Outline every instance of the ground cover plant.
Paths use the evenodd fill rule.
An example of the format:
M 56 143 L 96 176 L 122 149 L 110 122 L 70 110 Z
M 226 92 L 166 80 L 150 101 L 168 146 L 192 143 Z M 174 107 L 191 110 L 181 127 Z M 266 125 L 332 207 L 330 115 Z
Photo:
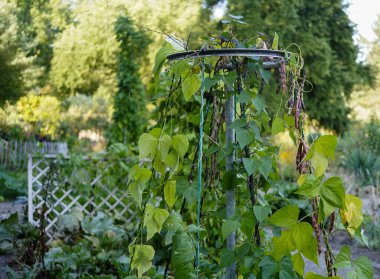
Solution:
M 360 199 L 345 192 L 342 179 L 336 176 L 325 177 L 329 162 L 334 158 L 337 141 L 333 135 L 321 135 L 308 147 L 305 132 L 307 118 L 303 95 L 309 87 L 303 67 L 302 55 L 296 44 L 282 49 L 279 37 L 276 33 L 273 38 L 261 33 L 247 40 L 239 40 L 234 31 L 234 25 L 242 22 L 240 17 L 233 16 L 223 22 L 223 31 L 216 36 L 205 38 L 204 49 L 251 48 L 261 50 L 283 50 L 285 55 L 271 72 L 264 65 L 273 61 L 246 57 L 199 57 L 167 63 L 167 55 L 189 49 L 186 41 L 169 36 L 165 45 L 157 52 L 154 70 L 157 108 L 157 124 L 138 138 L 138 163 L 129 167 L 121 159 L 118 167 L 125 170 L 118 173 L 108 169 L 108 178 L 114 179 L 116 187 L 125 187 L 136 205 L 140 220 L 136 231 L 130 231 L 102 213 L 93 218 L 83 218 L 76 213 L 74 238 L 67 238 L 51 244 L 41 262 L 41 276 L 54 276 L 61 278 L 69 273 L 71 277 L 94 278 L 114 277 L 134 278 L 221 278 L 227 274 L 227 278 L 339 278 L 341 269 L 348 269 L 349 278 L 373 278 L 372 263 L 364 256 L 352 259 L 348 247 L 342 248 L 338 255 L 334 255 L 329 244 L 329 235 L 334 228 L 334 223 L 339 217 L 344 229 L 353 237 L 362 238 L 360 227 L 363 218 Z M 296 168 L 300 174 L 295 194 L 311 206 L 296 204 L 281 182 L 278 167 L 278 146 L 272 144 L 271 136 L 286 130 L 297 147 Z M 306 258 L 318 265 L 320 252 L 324 254 L 327 269 L 319 274 L 304 272 Z M 264 96 L 274 82 L 278 89 L 278 109 L 273 111 L 267 108 Z M 227 103 L 233 98 L 236 105 L 233 114 L 237 117 L 232 123 L 226 123 Z M 236 211 L 231 215 L 226 209 L 232 193 Z M 226 144 L 226 137 L 233 129 L 233 144 Z M 84 191 L 85 183 L 78 183 L 78 191 Z M 225 243 L 232 239 L 235 244 L 227 248 Z M 111 152 L 111 156 L 126 156 Z M 287 110 L 282 113 L 283 105 Z M 91 192 L 91 186 L 85 190 Z

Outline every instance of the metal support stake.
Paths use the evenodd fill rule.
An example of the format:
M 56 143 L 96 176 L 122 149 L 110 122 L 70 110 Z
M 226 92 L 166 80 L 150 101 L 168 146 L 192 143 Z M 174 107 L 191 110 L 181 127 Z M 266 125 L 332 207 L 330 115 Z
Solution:
M 33 204 L 33 163 L 33 158 L 31 154 L 28 154 L 28 222 L 34 225 L 33 215 L 34 211 Z
M 235 119 L 235 107 L 234 96 L 232 96 L 227 99 L 226 104 L 226 147 L 232 146 L 234 142 L 235 138 L 235 134 L 234 130 L 231 126 Z M 226 190 L 226 217 L 227 219 L 231 217 L 235 214 L 235 196 L 234 189 Z M 234 250 L 235 244 L 235 232 L 234 232 L 227 236 L 227 249 Z M 227 268 L 227 274 L 226 279 L 232 279 L 236 278 L 236 265 L 235 263 Z M 226 171 L 233 170 L 234 166 L 233 167 L 234 159 L 234 152 L 226 157 Z M 227 92 L 233 91 L 226 87 Z

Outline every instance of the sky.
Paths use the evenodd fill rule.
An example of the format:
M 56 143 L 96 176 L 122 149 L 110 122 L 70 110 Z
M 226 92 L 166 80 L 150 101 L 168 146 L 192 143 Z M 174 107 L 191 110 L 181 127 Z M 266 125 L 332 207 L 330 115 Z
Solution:
M 375 35 L 372 29 L 378 15 L 380 15 L 380 0 L 346 0 L 350 5 L 347 11 L 350 18 L 353 22 L 357 24 L 357 29 L 358 33 L 367 39 L 371 40 L 375 40 Z

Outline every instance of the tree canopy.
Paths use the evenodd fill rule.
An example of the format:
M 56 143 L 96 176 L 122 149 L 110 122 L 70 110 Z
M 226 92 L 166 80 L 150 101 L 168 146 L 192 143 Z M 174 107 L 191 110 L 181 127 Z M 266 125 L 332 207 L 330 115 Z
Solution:
M 73 2 L 62 0 L 0 0 L 0 104 L 17 101 L 22 95 L 53 96 L 59 100 L 61 129 L 57 128 L 55 132 L 66 130 L 61 136 L 95 124 L 94 129 L 104 132 L 111 125 L 115 128 L 118 121 L 126 116 L 122 114 L 116 117 L 122 107 L 138 108 L 129 95 L 133 90 L 133 96 L 141 98 L 138 103 L 145 103 L 145 90 L 148 101 L 156 96 L 149 89 L 153 80 L 152 71 L 156 51 L 163 45 L 165 33 L 175 35 L 189 42 L 189 49 L 201 49 L 201 36 L 215 33 L 220 23 L 213 15 L 214 7 L 222 0 L 194 1 L 190 2 L 173 0 L 159 1 L 142 0 L 137 2 L 132 0 L 92 1 L 81 0 Z M 305 61 L 307 78 L 310 82 L 305 84 L 308 114 L 321 125 L 340 133 L 347 128 L 349 110 L 347 104 L 355 85 L 363 80 L 363 76 L 368 76 L 369 69 L 357 62 L 358 50 L 353 41 L 354 27 L 346 13 L 346 7 L 342 0 L 317 0 L 312 2 L 304 0 L 276 1 L 266 1 L 230 0 L 227 6 L 227 14 L 242 15 L 242 20 L 247 23 L 236 27 L 240 38 L 249 38 L 260 32 L 273 36 L 275 31 L 280 37 L 280 44 L 285 47 L 292 42 L 298 42 L 287 49 L 296 52 L 300 47 Z M 127 18 L 131 21 L 129 29 L 124 32 L 125 37 L 133 38 L 128 47 L 123 47 L 123 40 L 118 37 L 116 26 L 119 18 Z M 82 120 L 73 112 L 75 108 L 86 112 Z M 267 101 L 270 109 L 272 96 L 268 94 Z M 99 104 L 98 108 L 88 109 L 91 104 Z M 32 101 L 34 97 L 23 99 L 23 107 L 27 100 Z M 376 57 L 376 47 L 371 55 Z M 67 129 L 73 124 L 76 129 Z M 117 140 L 124 138 L 117 135 Z

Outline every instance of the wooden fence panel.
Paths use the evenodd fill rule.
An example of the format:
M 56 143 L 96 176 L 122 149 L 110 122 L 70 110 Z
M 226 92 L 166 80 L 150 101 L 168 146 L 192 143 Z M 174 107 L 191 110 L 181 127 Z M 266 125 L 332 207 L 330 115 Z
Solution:
M 45 141 L 41 142 L 35 141 L 10 141 L 0 140 L 0 165 L 4 166 L 6 169 L 15 170 L 22 169 L 26 169 L 28 160 L 28 154 L 62 154 L 66 156 L 68 155 L 68 147 L 66 142 L 49 142 Z

